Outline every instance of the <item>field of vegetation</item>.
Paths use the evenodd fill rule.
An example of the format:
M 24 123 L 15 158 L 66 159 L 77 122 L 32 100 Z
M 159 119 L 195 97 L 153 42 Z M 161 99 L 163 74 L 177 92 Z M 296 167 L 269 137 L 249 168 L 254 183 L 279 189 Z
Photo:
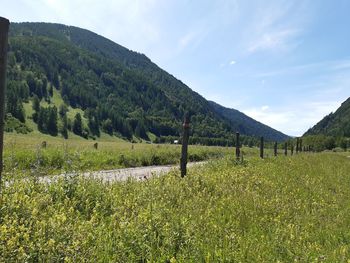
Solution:
M 350 258 L 350 163 L 347 155 L 335 153 L 319 153 L 266 159 L 250 158 L 242 163 L 237 163 L 230 157 L 212 161 L 204 166 L 191 169 L 187 177 L 181 179 L 177 171 L 158 178 L 153 178 L 143 182 L 129 181 L 106 184 L 98 181 L 76 177 L 61 180 L 50 185 L 38 183 L 34 180 L 15 180 L 3 190 L 0 201 L 0 262 L 84 262 L 88 261 L 103 262 L 320 262 L 347 262 Z
M 27 135 L 12 133 L 5 133 L 4 158 L 4 168 L 6 173 L 21 173 L 28 174 L 28 172 L 35 174 L 55 174 L 66 171 L 86 171 L 156 165 L 175 164 L 179 163 L 181 149 L 181 145 L 141 143 L 131 143 L 105 134 L 98 141 L 90 140 L 86 140 L 78 136 L 73 137 L 67 140 L 38 133 Z M 211 147 L 198 145 L 189 147 L 189 162 L 201 161 L 218 158 L 234 154 L 234 148 L 230 147 Z M 245 155 L 251 155 L 256 153 L 258 149 L 252 148 L 244 148 L 243 151 Z M 93 148 L 95 143 L 99 143 L 97 149 Z M 41 146 L 43 141 L 46 141 L 46 147 Z

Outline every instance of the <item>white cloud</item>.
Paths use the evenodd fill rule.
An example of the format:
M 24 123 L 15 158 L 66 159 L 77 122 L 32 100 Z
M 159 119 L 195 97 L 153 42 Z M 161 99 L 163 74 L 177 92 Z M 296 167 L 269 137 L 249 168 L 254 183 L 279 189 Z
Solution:
M 194 32 L 190 32 L 186 34 L 179 39 L 179 44 L 181 48 L 185 48 L 190 42 L 194 39 L 196 34 Z
M 245 27 L 245 33 L 242 39 L 243 47 L 248 54 L 264 51 L 288 51 L 294 49 L 301 42 L 297 39 L 301 34 L 306 25 L 307 17 L 304 11 L 304 5 L 290 1 L 273 2 L 263 1 L 263 2 L 256 3 L 255 9 L 252 9 L 249 21 Z
M 341 103 L 340 101 L 321 101 L 317 102 L 303 103 L 297 107 L 293 108 L 294 109 L 276 108 L 272 109 L 268 106 L 264 106 L 260 108 L 250 108 L 243 111 L 244 113 L 258 121 L 259 121 L 286 134 L 294 136 L 299 136 L 303 134 L 310 128 L 317 123 L 324 117 L 330 113 L 335 111 L 339 107 Z
M 250 44 L 248 48 L 248 52 L 253 53 L 259 51 L 272 49 L 275 50 L 279 50 L 286 49 L 290 47 L 289 41 L 294 37 L 297 35 L 298 31 L 293 29 L 287 29 L 283 30 L 274 32 L 268 32 L 264 33 L 256 39 L 253 40 Z
M 267 105 L 265 105 L 260 108 L 262 109 L 260 110 L 265 111 L 269 109 L 269 106 Z
M 179 51 L 180 51 L 191 46 L 195 47 L 195 48 L 201 43 L 208 33 L 209 32 L 205 29 L 199 27 L 194 29 L 193 29 L 185 34 L 186 35 L 181 36 L 179 40 L 178 39 Z
M 227 66 L 232 66 L 238 63 L 236 62 L 238 61 L 233 60 L 229 61 L 227 64 L 227 62 L 223 63 L 220 64 L 220 68 L 223 68 Z
M 314 71 L 318 73 L 323 72 L 327 73 L 327 74 L 335 72 L 346 71 L 350 70 L 350 59 L 344 59 L 340 60 L 331 60 L 323 61 L 312 63 L 297 65 L 280 69 L 263 72 L 254 75 L 254 77 L 260 78 L 265 77 L 272 77 L 282 75 L 300 74 L 309 73 Z

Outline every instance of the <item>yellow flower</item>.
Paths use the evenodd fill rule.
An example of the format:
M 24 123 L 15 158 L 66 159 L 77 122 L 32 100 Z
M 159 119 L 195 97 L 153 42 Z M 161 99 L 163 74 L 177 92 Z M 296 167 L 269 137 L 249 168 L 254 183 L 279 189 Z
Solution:
M 48 247 L 52 248 L 55 244 L 55 240 L 53 239 L 49 239 L 48 242 Z

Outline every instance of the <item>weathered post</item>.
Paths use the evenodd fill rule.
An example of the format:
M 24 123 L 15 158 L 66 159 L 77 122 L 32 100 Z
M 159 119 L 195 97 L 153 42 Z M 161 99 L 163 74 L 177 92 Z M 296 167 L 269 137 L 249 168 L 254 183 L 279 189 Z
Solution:
M 239 160 L 240 158 L 240 142 L 239 140 L 240 136 L 239 132 L 236 132 L 236 159 Z
M 3 142 L 4 122 L 5 100 L 5 96 L 6 74 L 7 54 L 8 40 L 9 20 L 5 18 L 1 17 L 0 18 L 0 192 L 1 190 L 2 181 L 3 159 Z
M 181 173 L 181 177 L 183 177 L 185 176 L 187 172 L 186 168 L 187 164 L 188 143 L 189 138 L 189 134 L 190 124 L 188 115 L 186 113 L 183 125 L 183 129 L 182 146 L 182 150 L 180 164 Z
M 276 158 L 277 154 L 277 142 L 275 142 L 274 145 L 274 155 Z
M 291 145 L 291 156 L 293 156 L 294 152 L 294 145 Z
M 260 158 L 262 158 L 263 160 L 264 156 L 264 137 L 261 137 L 260 140 Z
M 288 153 L 287 150 L 288 152 L 288 146 L 287 142 L 285 142 L 284 147 L 284 153 L 286 157 Z
M 299 151 L 302 152 L 303 151 L 302 144 L 302 140 L 300 137 L 299 141 L 300 145 L 299 146 Z
M 299 138 L 297 138 L 296 147 L 296 154 L 298 154 L 299 150 Z

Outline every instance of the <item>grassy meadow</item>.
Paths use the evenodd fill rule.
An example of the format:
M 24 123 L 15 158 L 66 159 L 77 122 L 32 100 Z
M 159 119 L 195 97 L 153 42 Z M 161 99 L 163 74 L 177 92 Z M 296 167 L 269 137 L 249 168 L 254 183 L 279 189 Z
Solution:
M 181 179 L 178 171 L 142 182 L 130 181 L 107 184 L 89 179 L 74 177 L 50 184 L 40 184 L 34 179 L 29 181 L 17 180 L 3 190 L 0 201 L 0 262 L 277 262 L 350 262 L 350 159 L 346 156 L 336 153 L 315 154 L 301 154 L 294 156 L 261 159 L 252 157 L 242 163 L 237 163 L 230 157 L 212 161 L 201 167 L 191 168 L 187 177 Z
M 35 174 L 55 174 L 66 171 L 86 171 L 143 166 L 173 164 L 179 163 L 181 150 L 181 145 L 141 143 L 131 143 L 118 138 L 103 134 L 99 140 L 87 140 L 77 136 L 71 138 L 67 140 L 60 137 L 54 137 L 34 132 L 26 135 L 11 133 L 5 133 L 4 152 L 4 169 L 6 174 L 15 172 L 26 174 L 30 173 Z M 234 154 L 235 150 L 231 147 L 221 147 L 195 146 L 190 145 L 188 158 L 190 162 L 201 161 L 219 158 Z M 258 154 L 257 149 L 249 148 L 244 148 L 243 151 L 246 156 Z M 42 141 L 46 141 L 46 148 L 42 147 Z M 98 143 L 98 149 L 94 148 L 94 143 Z

